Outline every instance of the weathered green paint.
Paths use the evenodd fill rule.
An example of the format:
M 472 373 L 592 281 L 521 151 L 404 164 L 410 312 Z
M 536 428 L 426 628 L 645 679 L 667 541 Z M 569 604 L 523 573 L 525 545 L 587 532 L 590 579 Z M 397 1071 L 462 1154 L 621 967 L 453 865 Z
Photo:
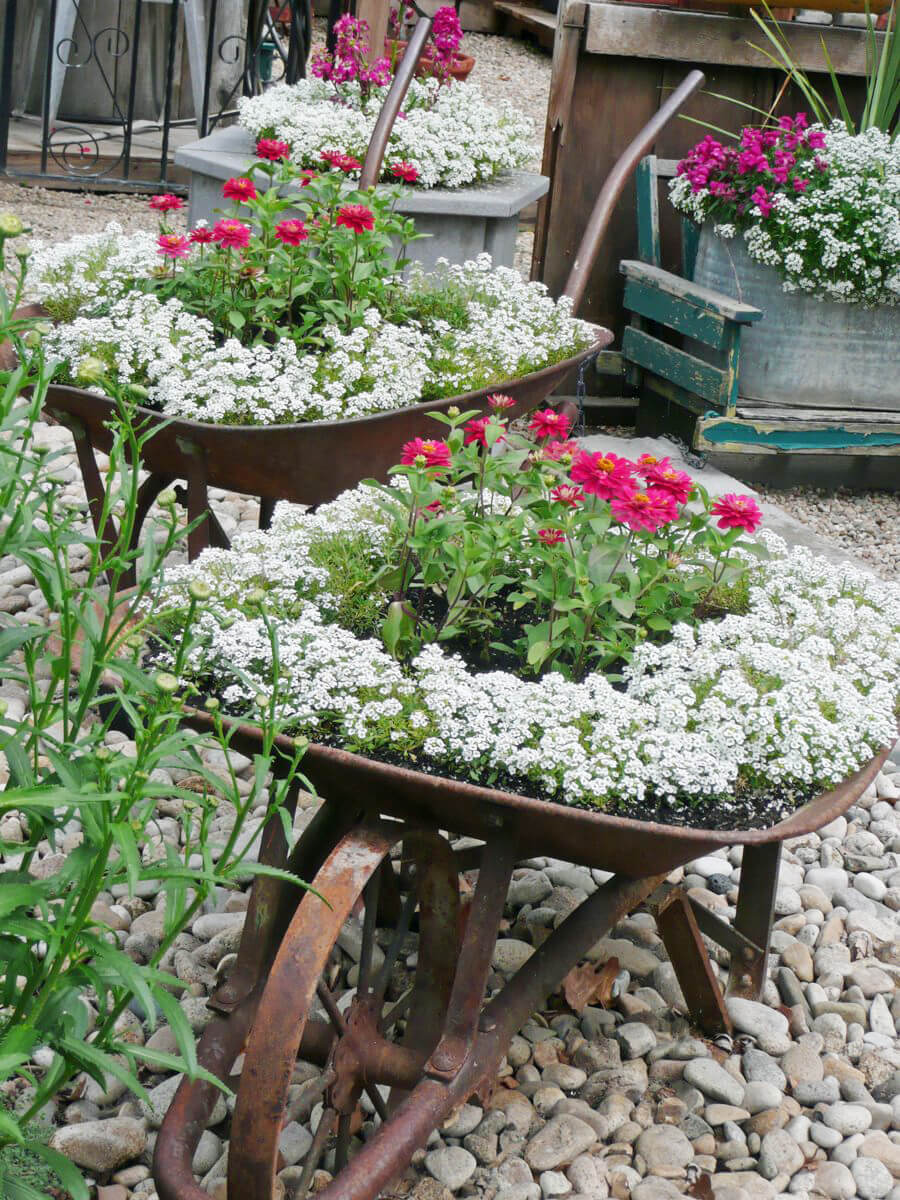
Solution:
M 693 279 L 694 272 L 700 237 L 700 227 L 688 218 L 683 217 L 681 222 L 682 232 L 682 269 L 686 279 Z
M 597 356 L 594 369 L 597 374 L 623 377 L 625 373 L 625 362 L 622 353 L 617 351 L 601 351 Z
M 723 408 L 731 395 L 732 383 L 726 372 L 707 363 L 684 351 L 665 343 L 642 330 L 630 326 L 623 333 L 623 355 L 627 360 L 676 384 L 684 390 Z
M 661 267 L 657 159 L 653 154 L 642 159 L 636 170 L 636 187 L 638 234 L 638 252 L 642 261 Z
M 648 283 L 635 279 L 627 279 L 624 295 L 624 305 L 627 310 L 685 334 L 716 349 L 721 349 L 726 343 L 726 322 L 724 318 L 691 302 L 658 289 L 655 283 Z
M 643 385 L 646 390 L 651 391 L 665 399 L 670 403 L 676 404 L 699 416 L 709 411 L 709 406 L 707 401 L 664 378 L 648 372 L 643 378 Z
M 627 278 L 639 280 L 655 286 L 662 291 L 729 319 L 743 323 L 750 323 L 761 318 L 762 314 L 760 310 L 750 305 L 744 304 L 711 289 L 702 287 L 655 266 L 633 260 L 623 260 L 619 267 Z
M 747 452 L 770 450 L 785 452 L 796 451 L 827 453 L 854 450 L 870 450 L 900 454 L 900 422 L 896 427 L 873 430 L 844 429 L 841 425 L 827 426 L 823 425 L 805 426 L 801 420 L 788 424 L 758 423 L 708 415 L 697 422 L 696 445 L 719 449 L 727 448 Z
M 726 338 L 724 358 L 724 369 L 726 377 L 725 409 L 727 416 L 734 416 L 738 397 L 738 376 L 742 326 L 738 323 L 728 321 L 726 331 Z

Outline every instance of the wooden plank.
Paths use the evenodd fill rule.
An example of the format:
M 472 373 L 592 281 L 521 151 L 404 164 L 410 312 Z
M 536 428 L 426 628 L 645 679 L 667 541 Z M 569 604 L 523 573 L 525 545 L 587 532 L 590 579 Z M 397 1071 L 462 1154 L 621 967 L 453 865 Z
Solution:
M 660 228 L 659 223 L 659 197 L 657 161 L 654 155 L 647 155 L 639 162 L 636 173 L 638 237 L 639 255 L 642 261 L 657 267 L 661 266 Z
M 527 28 L 555 33 L 557 22 L 556 14 L 549 13 L 542 9 L 525 4 L 513 3 L 508 0 L 495 0 L 494 7 L 496 12 L 513 18 Z
M 676 347 L 667 344 L 642 330 L 629 326 L 623 334 L 622 352 L 625 359 L 695 395 L 710 403 L 722 406 L 727 402 L 729 392 L 725 372 Z
M 767 421 L 800 421 L 807 425 L 823 421 L 830 427 L 840 422 L 841 427 L 866 429 L 874 425 L 900 429 L 900 413 L 896 410 L 869 410 L 853 408 L 835 409 L 777 405 L 764 402 L 739 399 L 737 409 L 737 416 L 744 419 Z
M 634 279 L 696 306 L 708 309 L 722 317 L 742 323 L 751 323 L 763 316 L 759 309 L 739 302 L 711 289 L 700 286 L 664 270 L 645 263 L 625 259 L 620 265 L 621 272 L 630 280 Z
M 357 0 L 356 9 L 356 16 L 369 24 L 370 34 L 368 62 L 373 62 L 384 54 L 384 42 L 387 34 L 389 10 L 390 6 L 389 0 Z
M 695 445 L 699 448 L 724 452 L 764 454 L 792 453 L 797 454 L 831 454 L 900 455 L 900 422 L 862 428 L 847 427 L 849 423 L 805 422 L 801 420 L 779 421 L 751 421 L 733 417 L 714 417 L 703 415 L 697 422 Z
M 628 279 L 625 286 L 624 307 L 628 310 L 699 340 L 716 349 L 721 349 L 725 341 L 725 318 L 684 298 L 659 289 L 652 283 L 634 279 Z
M 695 64 L 711 64 L 770 70 L 779 69 L 755 47 L 768 46 L 765 36 L 753 19 L 651 7 L 598 3 L 590 5 L 586 49 L 589 54 L 657 59 Z M 778 24 L 787 39 L 796 62 L 806 71 L 821 72 L 827 69 L 822 50 L 823 39 L 837 75 L 866 76 L 866 31 L 789 22 Z

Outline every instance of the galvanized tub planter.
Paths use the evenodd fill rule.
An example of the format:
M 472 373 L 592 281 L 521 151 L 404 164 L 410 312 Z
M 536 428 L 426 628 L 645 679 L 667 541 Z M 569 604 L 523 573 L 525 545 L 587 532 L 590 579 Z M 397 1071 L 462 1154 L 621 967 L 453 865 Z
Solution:
M 493 180 L 456 189 L 439 188 L 429 189 L 404 188 L 395 209 L 415 220 L 417 232 L 426 236 L 408 246 L 407 256 L 429 272 L 441 257 L 456 265 L 487 251 L 496 266 L 513 267 L 520 212 L 546 194 L 550 180 L 536 172 L 510 171 L 499 175 Z M 243 174 L 254 160 L 254 140 L 247 130 L 233 125 L 176 150 L 175 164 L 190 171 L 189 223 L 194 226 L 201 218 L 215 224 L 222 201 L 222 184 L 226 179 Z M 267 180 L 257 177 L 257 187 L 265 187 Z M 291 209 L 284 216 L 298 216 L 298 210 Z
M 334 1177 L 318 1194 L 324 1200 L 375 1200 L 451 1112 L 475 1094 L 486 1101 L 511 1038 L 568 973 L 617 922 L 652 897 L 661 933 L 695 1021 L 710 1033 L 728 1028 L 728 1016 L 700 933 L 731 952 L 730 994 L 758 999 L 764 980 L 782 840 L 816 830 L 846 810 L 872 781 L 887 755 L 887 749 L 851 778 L 770 828 L 742 832 L 671 827 L 566 807 L 384 764 L 333 748 L 312 744 L 301 767 L 324 801 L 290 854 L 281 819 L 273 816 L 263 834 L 261 861 L 290 869 L 315 889 L 306 893 L 280 879 L 259 877 L 254 884 L 237 961 L 208 1004 L 216 1014 L 197 1047 L 199 1062 L 237 1090 L 229 1151 L 227 1194 L 251 1200 L 269 1200 L 279 1165 L 278 1142 L 297 1058 L 322 1066 L 323 1111 L 295 1195 L 305 1197 L 324 1152 L 333 1153 Z M 498 993 L 485 1003 L 486 982 L 515 863 L 535 854 L 550 855 L 616 874 L 566 917 Z M 219 1093 L 211 1084 L 184 1080 L 165 1119 L 156 1144 L 153 1172 L 161 1200 L 205 1200 L 190 1168 L 194 1151 Z M 730 925 L 664 881 L 672 869 L 721 846 L 744 846 L 740 890 L 734 923 Z M 339 934 L 352 913 L 363 920 L 358 984 L 349 1007 L 330 991 L 328 969 Z M 414 979 L 401 997 L 387 1000 L 388 984 L 407 932 L 415 922 L 420 937 Z M 233 748 L 251 755 L 259 750 L 261 732 L 251 726 L 233 726 Z M 470 901 L 461 894 L 459 875 L 475 868 L 479 875 Z M 350 1157 L 351 1136 L 361 1129 L 363 1102 L 369 1114 L 364 1144 Z M 454 851 L 445 829 L 481 842 Z M 210 727 L 209 715 L 197 712 L 188 716 L 199 728 Z M 231 1074 L 236 1057 L 244 1052 L 239 1077 Z
M 762 309 L 763 319 L 742 328 L 738 391 L 741 398 L 789 406 L 844 409 L 900 410 L 900 339 L 897 335 L 900 311 L 896 306 L 867 307 L 818 299 L 805 293 L 784 293 L 780 274 L 773 268 L 758 263 L 748 255 L 741 237 L 725 240 L 717 237 L 708 223 L 701 231 L 693 282 Z

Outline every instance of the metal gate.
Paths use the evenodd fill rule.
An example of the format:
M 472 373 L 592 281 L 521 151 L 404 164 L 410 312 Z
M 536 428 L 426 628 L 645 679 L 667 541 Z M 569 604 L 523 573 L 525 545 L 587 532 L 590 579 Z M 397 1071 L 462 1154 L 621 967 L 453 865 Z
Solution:
M 87 188 L 125 190 L 179 189 L 170 159 L 178 145 L 204 136 L 221 121 L 233 117 L 238 96 L 253 95 L 278 78 L 293 82 L 304 75 L 312 31 L 311 0 L 0 0 L 2 49 L 0 68 L 0 172 L 10 177 L 47 182 L 70 181 Z

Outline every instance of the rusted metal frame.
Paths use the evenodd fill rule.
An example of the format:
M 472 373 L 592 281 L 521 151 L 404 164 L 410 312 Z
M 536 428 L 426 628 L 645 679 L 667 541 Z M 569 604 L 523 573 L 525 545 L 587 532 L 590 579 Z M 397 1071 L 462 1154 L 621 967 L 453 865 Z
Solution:
M 365 190 L 375 185 L 380 177 L 382 164 L 391 132 L 425 47 L 433 22 L 431 17 L 420 15 L 402 58 L 397 66 L 393 81 L 379 113 L 368 146 L 359 181 L 359 190 Z
M 588 282 L 602 239 L 619 198 L 637 164 L 653 146 L 659 133 L 689 98 L 706 81 L 703 72 L 692 70 L 664 104 L 631 142 L 616 162 L 604 183 L 590 216 L 563 291 L 573 302 L 573 309 L 577 310 Z
M 456 949 L 456 902 L 447 896 L 447 869 L 456 875 L 449 848 L 436 833 L 415 833 L 394 822 L 375 821 L 351 831 L 334 849 L 313 882 L 327 907 L 313 894 L 306 895 L 297 910 L 270 971 L 247 1046 L 232 1130 L 228 1188 L 240 1196 L 269 1195 L 274 1178 L 281 1114 L 312 998 L 343 922 L 398 838 L 418 841 L 421 934 L 414 1014 L 422 1013 L 425 1030 L 432 1029 L 446 1008 Z M 346 1113 L 362 1082 L 374 1082 L 359 1046 L 371 1043 L 377 1015 L 365 998 L 351 1008 L 346 1045 L 342 1036 L 334 1045 L 331 1059 L 335 1072 L 335 1108 Z M 381 1055 L 389 1072 L 396 1064 L 403 1068 L 400 1082 L 407 1087 L 412 1070 L 419 1079 L 423 1055 L 397 1054 L 398 1047 L 371 1045 L 372 1054 Z
M 706 949 L 692 904 L 682 889 L 675 887 L 657 911 L 656 922 L 677 977 L 690 1014 L 696 1024 L 710 1035 L 731 1031 L 731 1023 L 724 1003 L 724 999 Z
M 117 526 L 111 513 L 107 513 L 104 522 L 104 504 L 106 493 L 103 485 L 89 433 L 81 421 L 65 413 L 50 410 L 48 415 L 72 432 L 89 508 L 96 535 L 100 541 L 102 553 L 106 556 L 118 542 L 119 534 Z
M 492 1082 L 512 1035 L 543 1002 L 572 965 L 584 957 L 593 944 L 647 897 L 665 876 L 654 876 L 643 879 L 612 879 L 573 911 L 485 1008 L 477 1036 L 455 1076 L 447 1082 L 430 1076 L 423 1079 L 397 1109 L 390 1121 L 373 1135 L 344 1169 L 320 1194 L 318 1200 L 374 1200 L 396 1175 L 404 1169 L 415 1149 L 424 1144 L 434 1128 L 457 1106 Z
M 489 841 L 478 879 L 454 982 L 442 1037 L 425 1068 L 427 1073 L 437 1079 L 449 1080 L 459 1071 L 474 1041 L 497 934 L 505 905 L 510 881 L 516 861 L 516 840 L 510 832 L 504 831 Z
M 779 841 L 755 845 L 744 845 L 741 867 L 741 878 L 734 922 L 734 928 L 758 947 L 764 947 L 759 952 L 732 958 L 727 989 L 728 994 L 759 1000 L 766 977 L 766 969 L 780 865 L 782 843 Z
M 258 523 L 259 529 L 266 530 L 270 528 L 275 507 L 277 501 L 264 497 L 260 497 L 260 507 Z
M 558 23 L 554 40 L 552 74 L 542 160 L 542 173 L 551 179 L 551 188 L 538 202 L 531 269 L 531 279 L 542 279 L 554 193 L 553 185 L 557 178 L 557 164 L 560 152 L 565 143 L 567 125 L 573 97 L 579 51 L 582 45 L 586 22 L 587 4 L 576 2 L 566 6 L 562 21 Z
M 188 456 L 189 462 L 187 478 L 187 514 L 189 523 L 198 522 L 188 535 L 188 557 L 192 560 L 211 544 L 211 536 L 208 494 L 208 479 L 205 450 L 186 440 L 180 440 L 179 449 Z
M 733 956 L 737 956 L 746 961 L 750 961 L 753 957 L 765 953 L 765 949 L 709 909 L 698 900 L 687 896 L 700 932 L 724 948 Z

